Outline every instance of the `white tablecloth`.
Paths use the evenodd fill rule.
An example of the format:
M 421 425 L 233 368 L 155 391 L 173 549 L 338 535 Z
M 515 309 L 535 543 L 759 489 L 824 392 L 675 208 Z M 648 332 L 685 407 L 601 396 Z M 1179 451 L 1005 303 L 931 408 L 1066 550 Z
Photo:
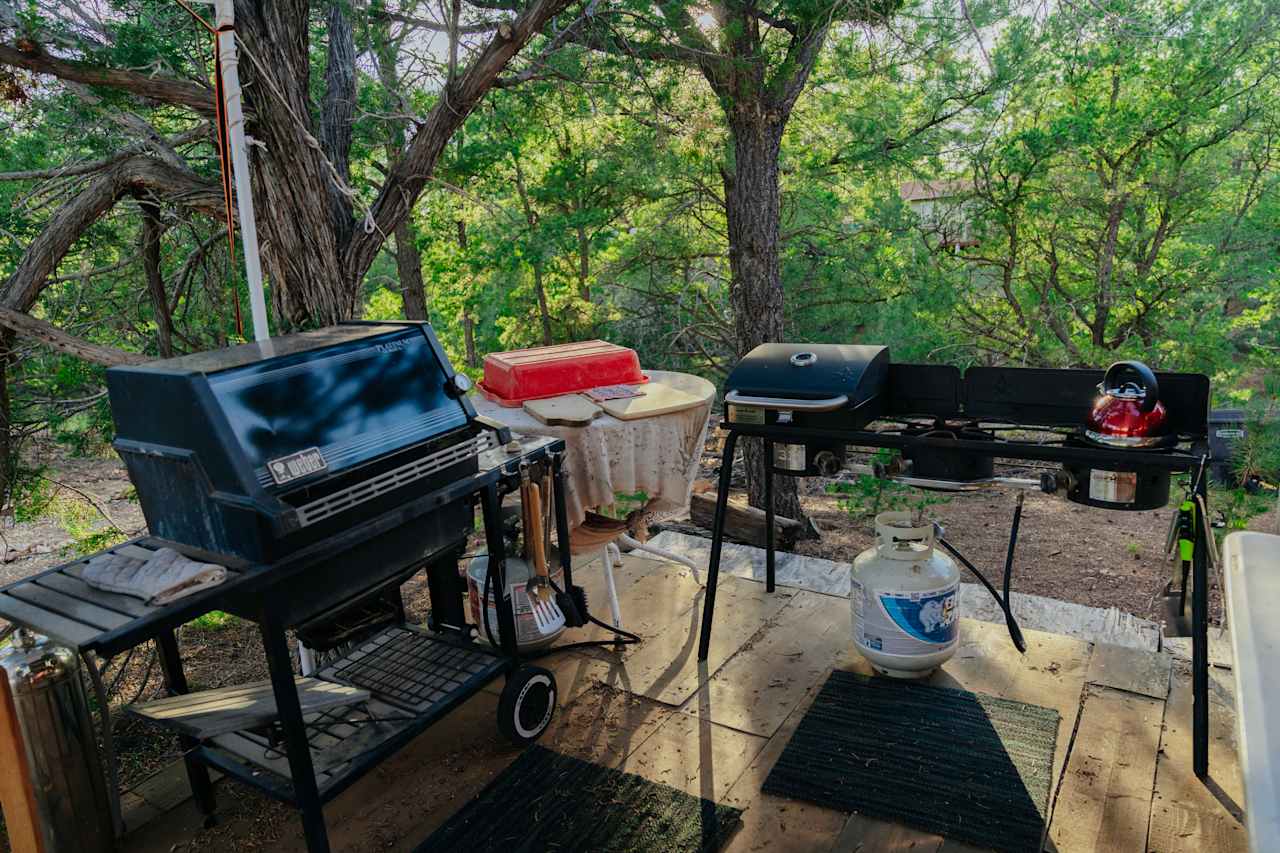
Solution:
M 478 412 L 509 426 L 516 433 L 559 437 L 566 441 L 565 471 L 567 483 L 566 502 L 571 529 L 584 521 L 587 510 L 614 504 L 616 494 L 633 494 L 642 490 L 650 499 L 648 513 L 655 519 L 681 514 L 687 509 L 691 488 L 697 473 L 715 389 L 711 382 L 688 374 L 664 371 L 646 371 L 652 381 L 658 381 L 701 398 L 702 404 L 679 412 L 625 421 L 603 414 L 584 427 L 547 426 L 517 407 L 509 408 L 496 404 L 477 391 L 471 397 Z

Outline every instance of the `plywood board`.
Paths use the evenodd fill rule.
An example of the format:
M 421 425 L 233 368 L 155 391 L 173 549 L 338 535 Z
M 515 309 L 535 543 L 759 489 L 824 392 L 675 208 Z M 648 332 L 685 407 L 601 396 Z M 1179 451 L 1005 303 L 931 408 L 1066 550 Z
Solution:
M 199 739 L 207 739 L 222 734 L 254 728 L 274 720 L 278 715 L 274 693 L 269 680 L 244 685 L 173 696 L 129 707 L 131 713 Z M 367 690 L 311 678 L 297 677 L 295 681 L 299 701 L 304 714 L 328 708 L 361 703 L 371 698 Z
M 700 591 L 689 610 L 666 628 L 653 636 L 645 635 L 645 642 L 632 648 L 625 656 L 627 672 L 633 692 L 672 706 L 680 706 L 727 661 L 754 636 L 788 603 L 795 593 L 781 590 L 771 594 L 765 592 L 762 585 L 730 577 L 720 579 L 715 612 L 715 621 L 707 662 L 698 661 L 697 656 L 704 591 Z
M 596 686 L 558 709 L 547 731 L 539 740 L 540 745 L 599 765 L 629 770 L 629 758 L 662 723 L 676 712 L 650 700 L 608 687 Z
M 651 382 L 642 386 L 643 396 L 602 401 L 598 404 L 608 414 L 621 420 L 630 420 L 657 416 L 682 411 L 703 404 L 704 399 L 660 382 Z
M 580 394 L 572 394 L 562 396 L 523 402 L 524 411 L 543 424 L 550 426 L 580 427 L 588 424 L 602 413 L 602 408 Z
M 1053 811 L 1049 837 L 1059 853 L 1086 853 L 1097 850 L 1134 851 L 1145 848 L 1164 709 L 1164 701 L 1108 688 L 1093 687 L 1085 699 L 1074 744 Z
M 662 783 L 708 800 L 722 801 L 731 786 L 743 773 L 768 742 L 766 738 L 718 725 L 707 718 L 678 713 L 668 715 L 657 728 L 627 759 L 627 769 L 652 781 Z
M 772 736 L 810 691 L 823 682 L 835 662 L 851 648 L 850 612 L 848 599 L 801 591 L 764 628 L 760 634 L 744 646 L 720 668 L 692 701 L 683 706 L 686 714 L 697 714 L 704 705 L 713 722 L 758 735 Z
M 1176 662 L 1171 691 L 1167 701 L 1152 803 L 1147 848 L 1153 853 L 1241 853 L 1249 848 L 1240 814 L 1243 800 L 1235 741 L 1235 715 L 1231 672 L 1210 668 L 1210 726 L 1209 779 L 1207 783 L 1198 779 L 1193 773 L 1192 722 L 1193 701 L 1189 666 Z
M 1089 683 L 1163 700 L 1168 696 L 1172 658 L 1166 652 L 1150 652 L 1108 644 L 1099 643 L 1094 646 L 1087 677 Z
M 816 805 L 762 793 L 761 787 L 816 694 L 816 690 L 809 693 L 730 788 L 723 801 L 743 809 L 743 825 L 724 848 L 724 853 L 756 853 L 763 850 L 772 853 L 806 853 L 829 850 L 849 820 L 846 813 Z

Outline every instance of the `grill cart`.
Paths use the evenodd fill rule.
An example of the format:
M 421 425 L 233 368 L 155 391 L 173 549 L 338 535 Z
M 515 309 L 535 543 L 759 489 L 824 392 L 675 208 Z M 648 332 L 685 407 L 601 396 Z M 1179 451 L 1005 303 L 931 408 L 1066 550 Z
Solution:
M 149 560 L 161 546 L 228 569 L 225 582 L 161 607 L 98 589 L 83 580 L 89 557 L 0 589 L 0 617 L 66 643 L 88 659 L 104 711 L 99 661 L 155 638 L 171 697 L 137 710 L 180 732 L 193 793 L 206 816 L 214 812 L 209 766 L 300 809 L 309 851 L 329 849 L 321 806 L 499 675 L 506 676 L 498 727 L 519 744 L 535 740 L 551 721 L 557 691 L 551 672 L 521 661 L 507 581 L 501 500 L 529 477 L 552 483 L 554 518 L 560 542 L 568 540 L 559 439 L 519 437 L 477 416 L 466 396 L 467 380 L 455 373 L 426 323 L 351 323 L 325 329 L 107 372 L 119 450 L 136 488 L 152 535 L 104 552 L 128 559 Z M 189 695 L 174 629 L 212 609 L 226 611 L 259 624 L 271 682 Z M 499 598 L 496 648 L 475 635 L 465 619 L 466 582 L 458 570 L 480 504 L 492 587 L 486 593 Z M 427 629 L 405 624 L 399 585 L 425 568 L 433 608 Z M 285 632 L 294 628 L 327 655 L 316 677 L 296 677 Z M 568 548 L 559 554 L 566 590 L 573 591 Z M 581 626 L 586 613 L 569 606 L 566 622 Z
M 1202 779 L 1208 772 L 1208 570 L 1207 495 L 1210 382 L 1204 375 L 1152 371 L 1137 362 L 1120 362 L 1107 371 L 973 367 L 962 373 L 956 367 L 891 363 L 888 347 L 805 344 L 764 344 L 749 352 L 731 371 L 725 382 L 726 437 L 721 464 L 698 659 L 708 658 L 734 450 L 741 436 L 764 442 L 766 529 L 773 529 L 772 476 L 830 476 L 850 467 L 846 448 L 888 448 L 901 454 L 891 464 L 872 467 L 876 476 L 927 489 L 967 492 L 1004 482 L 1037 487 L 1080 504 L 1114 510 L 1140 510 L 1167 505 L 1171 473 L 1190 473 L 1187 504 L 1194 507 L 1185 537 L 1191 541 L 1194 722 L 1194 770 Z M 1057 464 L 1037 481 L 995 477 L 992 463 L 996 457 Z M 773 537 L 766 536 L 766 588 L 774 589 L 775 561 Z M 1021 638 L 1008 606 L 1007 569 L 1003 607 L 1016 645 Z M 1010 559 L 1020 513 L 1015 510 Z

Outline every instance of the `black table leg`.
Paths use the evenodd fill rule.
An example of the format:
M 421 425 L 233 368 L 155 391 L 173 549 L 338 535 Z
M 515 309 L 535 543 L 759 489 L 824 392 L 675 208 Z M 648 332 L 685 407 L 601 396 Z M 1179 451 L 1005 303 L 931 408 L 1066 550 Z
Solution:
M 765 514 L 766 582 L 766 591 L 770 593 L 775 592 L 775 571 L 776 561 L 774 536 L 775 520 L 775 511 L 773 493 L 773 462 L 774 446 L 772 441 L 766 439 L 763 444 L 764 458 L 764 492 Z
M 259 621 L 259 625 L 277 707 L 278 721 L 283 734 L 296 805 L 301 814 L 305 839 L 309 853 L 328 853 L 330 848 L 309 745 L 297 692 L 293 668 L 284 628 L 272 614 L 273 607 L 269 604 L 263 608 Z
M 515 664 L 518 659 L 515 618 L 512 601 L 506 580 L 505 545 L 502 533 L 501 512 L 501 500 L 496 483 L 485 487 L 481 495 L 482 512 L 486 535 L 486 549 L 488 553 L 487 571 L 493 579 L 493 598 L 498 619 L 499 643 L 504 654 Z
M 716 593 L 723 541 L 724 527 L 737 434 L 731 430 L 726 437 L 725 447 L 722 455 L 717 500 L 712 529 L 712 542 L 704 602 L 698 656 L 699 661 L 705 661 L 708 656 Z
M 187 736 L 179 736 L 180 744 L 184 754 L 184 762 L 194 800 L 205 819 L 205 826 L 212 825 L 216 807 L 215 794 L 207 767 L 191 755 L 192 751 L 200 744 L 195 739 Z M 160 632 L 156 639 L 163 674 L 170 693 L 177 695 L 189 693 L 176 636 L 173 631 Z
M 1192 600 L 1193 695 L 1193 768 L 1197 777 L 1203 779 L 1208 777 L 1209 751 L 1209 684 L 1208 617 L 1208 577 L 1207 564 L 1209 544 L 1207 540 L 1207 489 L 1203 473 L 1196 487 L 1195 494 L 1198 499 L 1193 512 L 1195 527 L 1192 567 L 1193 573 Z

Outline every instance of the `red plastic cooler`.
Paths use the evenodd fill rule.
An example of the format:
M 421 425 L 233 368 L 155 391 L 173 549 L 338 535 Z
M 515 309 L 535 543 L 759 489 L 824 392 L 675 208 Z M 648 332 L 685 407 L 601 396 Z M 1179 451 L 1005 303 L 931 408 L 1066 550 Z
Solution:
M 645 383 L 649 379 L 641 372 L 638 357 L 634 350 L 599 340 L 591 340 L 566 344 L 487 354 L 484 360 L 484 378 L 478 385 L 488 397 L 503 406 L 517 407 L 527 400 L 547 398 L 608 385 Z

